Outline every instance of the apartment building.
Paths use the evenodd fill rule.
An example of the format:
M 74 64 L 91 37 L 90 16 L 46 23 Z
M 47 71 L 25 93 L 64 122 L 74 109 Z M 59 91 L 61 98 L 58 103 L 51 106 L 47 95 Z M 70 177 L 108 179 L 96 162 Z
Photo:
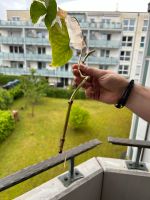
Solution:
M 110 69 L 130 79 L 133 78 L 137 81 L 139 81 L 142 68 L 142 64 L 148 24 L 148 13 L 124 12 L 94 12 L 88 11 L 90 12 L 70 12 L 69 14 L 76 17 L 80 24 L 89 50 L 95 49 L 95 53 L 87 59 L 87 63 L 88 65 L 102 69 Z M 74 56 L 66 65 L 59 68 L 50 67 L 49 64 L 51 61 L 51 47 L 49 46 L 48 33 L 43 22 L 33 25 L 30 20 L 29 11 L 23 10 L 7 10 L 7 21 L 0 20 L 0 73 L 13 74 L 21 74 L 28 73 L 30 68 L 36 68 L 38 74 L 48 77 L 50 84 L 65 86 L 71 83 L 73 76 L 71 72 L 71 64 L 78 62 L 78 52 L 74 50 Z

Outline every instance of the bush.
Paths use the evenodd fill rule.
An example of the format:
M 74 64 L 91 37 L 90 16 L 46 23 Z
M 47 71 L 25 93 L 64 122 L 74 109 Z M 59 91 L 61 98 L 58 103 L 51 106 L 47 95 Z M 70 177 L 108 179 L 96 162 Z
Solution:
M 24 95 L 20 85 L 16 86 L 13 88 L 9 90 L 9 91 L 13 98 L 15 100 L 20 98 Z
M 6 139 L 6 137 L 8 137 L 12 132 L 14 130 L 15 124 L 14 120 L 10 112 L 11 111 L 4 111 L 0 110 L 0 142 Z
M 9 91 L 2 89 L 0 89 L 0 108 L 1 110 L 5 110 L 9 108 L 8 107 L 12 104 L 13 100 L 13 98 Z
M 21 76 L 16 76 L 8 75 L 4 75 L 0 74 L 0 85 L 5 85 L 7 83 L 16 79 L 21 79 Z
M 46 92 L 47 97 L 60 98 L 69 99 L 71 96 L 73 92 L 73 91 L 72 89 L 68 89 L 52 88 L 48 88 Z M 77 92 L 75 99 L 85 99 L 85 95 L 84 91 L 81 90 Z
M 77 129 L 83 128 L 86 124 L 87 126 L 88 118 L 89 120 L 89 115 L 88 111 L 87 111 L 83 109 L 78 106 L 74 106 L 71 111 L 70 116 L 70 124 L 72 128 Z

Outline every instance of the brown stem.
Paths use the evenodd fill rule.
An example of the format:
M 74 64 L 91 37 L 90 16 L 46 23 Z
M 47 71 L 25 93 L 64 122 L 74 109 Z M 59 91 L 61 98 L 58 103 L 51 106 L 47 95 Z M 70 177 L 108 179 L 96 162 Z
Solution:
M 81 71 L 80 70 L 80 65 L 82 53 L 81 54 L 79 58 L 79 71 L 82 78 L 83 76 L 83 79 L 76 89 L 75 89 L 70 98 L 68 102 L 68 108 L 65 121 L 63 132 L 62 137 L 60 140 L 59 153 L 62 153 L 65 140 L 67 130 L 69 119 L 72 106 L 75 96 L 78 91 L 89 78 L 89 76 L 86 76 L 82 75 Z M 95 51 L 93 50 L 91 51 L 84 57 L 83 62 L 85 62 L 86 58 L 92 53 Z

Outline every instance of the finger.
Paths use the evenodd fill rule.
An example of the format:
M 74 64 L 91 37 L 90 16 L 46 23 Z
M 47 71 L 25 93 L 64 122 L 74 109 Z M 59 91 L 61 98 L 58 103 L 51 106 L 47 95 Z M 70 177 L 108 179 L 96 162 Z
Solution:
M 92 88 L 93 87 L 88 87 L 85 92 L 86 96 L 89 98 L 94 99 L 94 92 Z
M 106 71 L 108 70 L 101 70 L 96 68 L 90 67 L 85 66 L 87 65 L 80 64 L 80 69 L 82 74 L 83 72 L 84 75 L 91 76 L 92 76 L 96 78 L 99 78 L 109 72 Z M 76 63 L 74 66 L 73 64 L 73 69 L 78 69 L 79 67 L 78 63 L 77 65 Z
M 80 74 L 78 69 L 73 69 L 72 71 L 75 76 L 80 76 Z

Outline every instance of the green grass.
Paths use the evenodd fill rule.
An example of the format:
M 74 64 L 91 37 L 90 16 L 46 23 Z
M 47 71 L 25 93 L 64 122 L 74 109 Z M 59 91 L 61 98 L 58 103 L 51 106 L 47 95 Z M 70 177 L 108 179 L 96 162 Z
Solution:
M 67 108 L 68 105 L 67 100 L 47 98 L 43 98 L 42 102 L 35 107 L 35 116 L 31 118 L 31 108 L 28 106 L 25 110 L 20 110 L 21 107 L 25 105 L 25 99 L 22 99 L 15 102 L 13 106 L 14 109 L 19 109 L 20 121 L 16 123 L 15 131 L 4 142 L 0 144 L 0 178 L 4 177 L 30 165 L 37 163 L 54 155 L 58 154 L 58 148 L 60 136 L 61 136 Z M 73 105 L 78 105 L 89 111 L 90 115 L 89 123 L 87 125 L 85 129 L 79 131 L 75 131 L 69 127 L 67 132 L 67 136 L 64 149 L 69 149 L 80 144 L 92 139 L 97 138 L 103 142 L 103 144 L 88 152 L 76 158 L 76 164 L 80 163 L 94 156 L 114 157 L 119 158 L 122 152 L 126 151 L 126 148 L 111 145 L 107 143 L 107 136 L 128 137 L 130 128 L 131 118 L 131 112 L 125 108 L 120 110 L 115 108 L 114 106 L 110 106 L 95 101 L 83 100 L 76 100 Z M 4 200 L 8 200 L 20 195 L 45 182 L 66 170 L 62 165 L 58 166 L 15 186 L 0 193 L 0 199 Z

